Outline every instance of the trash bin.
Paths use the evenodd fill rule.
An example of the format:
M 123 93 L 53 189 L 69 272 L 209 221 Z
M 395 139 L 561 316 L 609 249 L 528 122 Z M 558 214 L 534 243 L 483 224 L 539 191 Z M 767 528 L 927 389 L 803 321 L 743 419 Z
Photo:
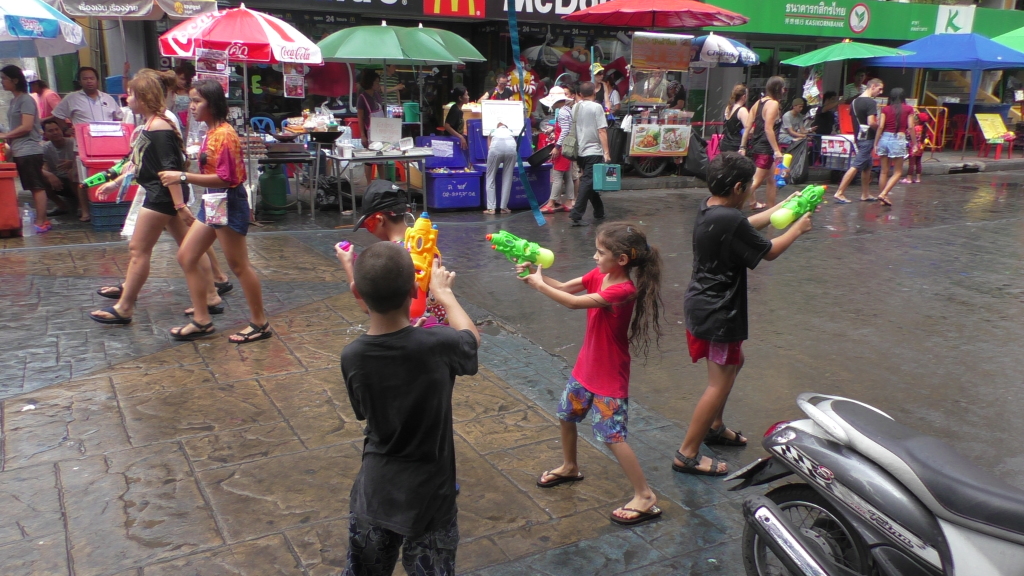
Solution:
M 22 236 L 22 223 L 18 205 L 15 179 L 18 175 L 16 165 L 10 162 L 2 162 L 0 166 L 0 237 L 15 237 Z

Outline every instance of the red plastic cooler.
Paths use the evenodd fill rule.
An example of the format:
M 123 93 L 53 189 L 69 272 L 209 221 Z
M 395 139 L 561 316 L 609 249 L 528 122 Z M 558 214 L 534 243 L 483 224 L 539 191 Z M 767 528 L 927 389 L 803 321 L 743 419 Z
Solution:
M 22 225 L 17 196 L 15 181 L 18 175 L 16 165 L 10 162 L 0 162 L 0 237 L 22 236 Z
M 85 178 L 106 170 L 112 167 L 130 152 L 130 139 L 134 126 L 122 124 L 122 136 L 92 136 L 89 124 L 77 124 L 75 128 L 78 152 L 78 156 L 86 170 Z M 116 198 L 99 199 L 95 196 L 98 186 L 89 190 L 89 198 L 92 203 L 113 203 Z M 124 201 L 129 203 L 134 197 L 138 186 L 134 185 L 129 188 Z

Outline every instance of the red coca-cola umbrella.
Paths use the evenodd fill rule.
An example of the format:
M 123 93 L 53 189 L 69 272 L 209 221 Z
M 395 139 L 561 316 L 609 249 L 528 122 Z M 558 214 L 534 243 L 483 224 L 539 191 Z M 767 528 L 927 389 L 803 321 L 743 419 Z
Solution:
M 251 63 L 297 63 L 318 65 L 323 62 L 320 50 L 313 42 L 289 24 L 263 13 L 247 9 L 244 4 L 237 8 L 228 9 L 201 15 L 181 23 L 159 37 L 161 55 L 178 58 L 195 58 L 197 49 L 205 49 L 225 51 L 231 61 Z
M 563 16 L 565 20 L 592 24 L 621 27 L 646 29 L 653 28 L 684 28 L 688 29 L 712 26 L 735 26 L 747 23 L 750 19 L 740 14 L 694 0 L 612 0 Z

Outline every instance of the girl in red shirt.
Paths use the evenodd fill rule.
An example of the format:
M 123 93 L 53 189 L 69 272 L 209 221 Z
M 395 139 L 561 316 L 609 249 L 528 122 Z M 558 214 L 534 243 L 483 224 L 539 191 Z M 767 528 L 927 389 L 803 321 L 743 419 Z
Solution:
M 650 331 L 654 332 L 656 346 L 660 336 L 659 320 L 662 306 L 660 293 L 661 261 L 658 249 L 648 244 L 645 235 L 636 224 L 618 222 L 605 224 L 598 231 L 594 258 L 598 267 L 579 278 L 564 283 L 542 275 L 541 267 L 523 279 L 530 285 L 569 309 L 587 309 L 587 326 L 583 345 L 558 407 L 564 460 L 562 466 L 539 475 L 537 486 L 544 488 L 584 480 L 577 461 L 577 426 L 593 408 L 593 432 L 598 441 L 604 442 L 616 457 L 634 488 L 634 499 L 611 513 L 611 521 L 625 525 L 637 524 L 661 516 L 661 510 L 656 506 L 657 498 L 647 483 L 635 453 L 626 443 L 626 430 L 631 351 L 647 358 L 650 342 Z M 520 273 L 526 266 L 516 266 Z

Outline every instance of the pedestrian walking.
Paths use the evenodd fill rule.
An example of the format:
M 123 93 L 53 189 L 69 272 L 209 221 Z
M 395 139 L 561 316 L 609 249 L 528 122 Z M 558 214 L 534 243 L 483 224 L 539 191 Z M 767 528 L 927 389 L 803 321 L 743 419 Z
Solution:
M 137 298 L 149 275 L 152 250 L 163 230 L 167 230 L 180 246 L 194 218 L 187 206 L 191 189 L 181 180 L 163 183 L 160 174 L 166 170 L 183 170 L 186 164 L 184 146 L 181 135 L 165 115 L 164 87 L 157 72 L 143 68 L 128 84 L 128 105 L 132 112 L 142 117 L 142 125 L 133 134 L 132 148 L 128 158 L 132 168 L 124 170 L 119 177 L 103 185 L 96 192 L 100 198 L 115 195 L 122 186 L 129 186 L 132 176 L 140 187 L 137 193 L 145 195 L 129 245 L 130 259 L 127 273 L 123 284 L 101 288 L 96 292 L 101 296 L 119 300 L 113 305 L 93 312 L 89 315 L 94 321 L 105 324 L 127 325 L 131 322 Z M 220 307 L 222 302 L 211 280 L 208 285 L 203 306 Z M 209 275 L 209 262 L 203 263 Z
M 602 220 L 605 216 L 605 209 L 599 193 L 593 188 L 593 165 L 603 162 L 610 163 L 610 159 L 607 132 L 607 122 L 604 107 L 595 101 L 596 88 L 593 82 L 582 82 L 579 92 L 582 99 L 571 111 L 575 120 L 575 132 L 578 148 L 578 157 L 577 162 L 580 172 L 580 182 L 579 191 L 570 214 L 573 226 L 585 226 L 589 224 L 582 221 L 589 201 L 593 206 L 595 220 Z
M 891 90 L 887 105 L 882 109 L 879 119 L 881 130 L 877 131 L 874 146 L 877 155 L 881 158 L 880 185 L 881 190 L 877 198 L 882 205 L 892 206 L 888 196 L 893 188 L 903 176 L 904 159 L 908 157 L 910 151 L 915 151 L 918 145 L 915 129 L 917 119 L 913 107 L 906 105 L 903 88 L 896 87 Z M 892 175 L 888 177 L 890 164 L 894 167 Z
M 199 159 L 201 173 L 188 173 L 180 169 L 162 171 L 159 176 L 165 186 L 194 184 L 207 189 L 198 213 L 178 251 L 178 261 L 185 274 L 193 307 L 193 317 L 189 325 L 171 329 L 170 334 L 175 340 L 192 340 L 214 332 L 207 301 L 208 288 L 213 286 L 212 272 L 205 257 L 215 240 L 219 242 L 228 264 L 240 283 L 250 311 L 250 322 L 247 327 L 228 338 L 230 342 L 239 344 L 260 341 L 273 335 L 264 310 L 261 284 L 249 260 L 246 239 L 251 214 L 244 182 L 247 176 L 238 133 L 227 121 L 228 106 L 222 87 L 216 81 L 207 79 L 195 83 L 190 91 L 192 115 L 199 121 L 207 123 L 207 131 L 200 149 Z M 210 195 L 220 193 L 227 194 L 219 203 L 215 202 Z
M 31 192 L 36 213 L 36 219 L 33 225 L 37 234 L 48 232 L 53 226 L 47 218 L 47 206 L 46 183 L 43 176 L 44 160 L 40 120 L 35 101 L 28 92 L 28 85 L 21 67 L 9 65 L 0 69 L 0 80 L 4 90 L 12 93 L 7 115 L 9 131 L 0 134 L 0 139 L 9 143 L 11 155 L 16 166 L 21 182 L 22 188 Z
M 342 375 L 356 419 L 365 421 L 362 465 L 350 491 L 349 549 L 343 576 L 380 576 L 392 574 L 401 549 L 403 566 L 408 574 L 427 576 L 454 576 L 459 533 L 456 502 L 456 462 L 453 436 L 452 397 L 456 376 L 477 374 L 480 338 L 476 328 L 451 291 L 455 276 L 434 261 L 429 289 L 448 310 L 451 327 L 424 329 L 409 326 L 409 310 L 416 291 L 412 261 L 405 249 L 390 242 L 378 242 L 365 249 L 354 265 L 356 286 L 352 293 L 369 309 L 368 331 L 342 350 Z
M 728 103 L 724 112 L 725 123 L 719 150 L 723 152 L 729 151 L 737 152 L 741 145 L 743 131 L 747 121 L 748 113 L 746 105 L 748 90 L 744 84 L 736 84 L 732 90 Z
M 865 202 L 876 201 L 875 197 L 870 196 L 870 185 L 873 160 L 872 154 L 878 125 L 877 118 L 878 114 L 875 99 L 883 93 L 884 85 L 882 81 L 876 78 L 868 81 L 866 89 L 856 98 L 852 101 L 850 109 L 856 133 L 855 141 L 856 153 L 850 167 L 844 175 L 834 196 L 836 204 L 846 204 L 850 202 L 845 196 L 845 191 L 852 183 L 858 172 L 862 175 L 861 186 L 862 192 L 860 200 Z
M 573 179 L 573 162 L 561 154 L 562 144 L 571 127 L 573 95 L 571 88 L 556 86 L 549 93 L 540 103 L 554 109 L 556 117 L 554 138 L 555 140 L 551 155 L 552 164 L 551 179 L 551 195 L 548 201 L 539 209 L 544 213 L 553 213 L 557 211 L 571 211 L 575 197 L 575 191 Z
M 500 205 L 500 210 L 503 214 L 511 212 L 508 207 L 518 153 L 516 141 L 510 129 L 504 124 L 500 122 L 488 137 L 488 149 L 486 169 L 486 207 L 484 214 L 494 214 L 499 206 L 496 202 L 496 181 L 499 168 L 503 169 Z
M 610 520 L 621 525 L 633 525 L 661 516 L 656 496 L 648 484 L 635 454 L 626 442 L 628 413 L 631 352 L 647 357 L 653 331 L 656 346 L 660 336 L 660 317 L 662 306 L 660 288 L 662 262 L 657 248 L 649 245 L 646 236 L 636 224 L 616 222 L 600 226 L 596 239 L 595 268 L 583 276 L 564 283 L 544 275 L 541 266 L 522 280 L 567 309 L 587 309 L 587 325 L 582 347 L 557 409 L 561 430 L 563 464 L 538 476 L 537 486 L 547 488 L 584 479 L 577 458 L 577 426 L 592 410 L 593 434 L 597 440 L 604 443 L 615 456 L 634 489 L 634 498 L 611 513 Z M 528 265 L 518 265 L 517 272 L 525 270 Z
M 782 122 L 780 114 L 780 102 L 785 90 L 785 80 L 779 76 L 772 76 L 766 83 L 765 94 L 751 109 L 747 117 L 739 151 L 740 155 L 748 155 L 754 162 L 756 170 L 749 196 L 750 210 L 761 210 L 775 205 L 777 189 L 774 174 L 775 165 L 784 158 L 776 135 Z M 763 182 L 766 186 L 766 203 L 759 203 L 756 199 L 756 191 Z
M 751 190 L 757 169 L 752 161 L 736 153 L 725 152 L 710 161 L 707 180 L 711 195 L 702 202 L 696 218 L 693 235 L 693 264 L 691 280 L 684 298 L 684 311 L 689 354 L 694 363 L 707 358 L 708 386 L 698 402 L 683 441 L 673 461 L 673 470 L 682 473 L 717 476 L 727 474 L 726 463 L 699 454 L 701 444 L 733 446 L 746 446 L 747 440 L 739 431 L 729 430 L 723 421 L 725 405 L 744 360 L 742 344 L 748 337 L 746 270 L 755 268 L 762 259 L 771 261 L 777 258 L 802 234 L 811 228 L 810 214 L 803 216 L 781 235 L 770 241 L 757 232 L 769 226 L 770 217 L 782 204 L 745 218 L 740 210 Z

